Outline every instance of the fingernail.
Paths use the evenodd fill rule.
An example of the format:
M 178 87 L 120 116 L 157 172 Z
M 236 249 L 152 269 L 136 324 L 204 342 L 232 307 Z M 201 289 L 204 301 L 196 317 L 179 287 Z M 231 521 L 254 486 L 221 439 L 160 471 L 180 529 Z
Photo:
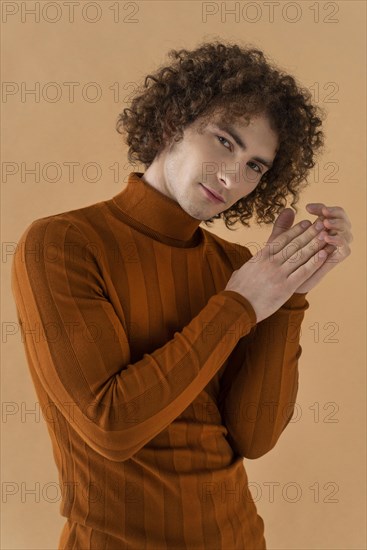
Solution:
M 322 229 L 324 226 L 323 222 L 319 220 L 319 221 L 316 222 L 316 229 Z
M 301 226 L 304 228 L 306 228 L 310 226 L 311 224 L 311 222 L 306 220 L 305 220 L 301 222 Z

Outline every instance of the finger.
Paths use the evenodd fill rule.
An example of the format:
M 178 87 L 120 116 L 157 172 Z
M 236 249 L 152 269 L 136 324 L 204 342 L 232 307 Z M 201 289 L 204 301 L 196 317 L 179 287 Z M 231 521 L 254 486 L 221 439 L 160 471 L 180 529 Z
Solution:
M 298 236 L 305 232 L 309 230 L 309 228 L 315 226 L 308 220 L 302 220 L 290 228 L 284 231 L 274 239 L 273 237 L 269 238 L 264 249 L 264 253 L 268 255 L 275 255 L 281 250 L 290 242 Z
M 337 246 L 333 244 L 329 243 L 328 243 L 324 240 L 320 241 L 321 245 L 320 244 L 320 249 L 323 248 L 328 254 L 329 255 L 336 250 L 337 250 Z
M 324 209 L 327 208 L 324 203 L 309 203 L 305 206 L 309 212 L 314 215 L 318 215 L 322 220 L 325 216 Z M 331 213 L 327 214 L 330 215 L 330 214 Z
M 309 258 L 307 262 L 297 267 L 287 278 L 296 285 L 296 287 L 301 285 L 305 281 L 309 279 L 314 273 L 324 267 L 325 263 L 329 256 L 325 249 L 317 250 L 314 255 Z M 326 272 L 331 269 L 330 263 L 325 269 Z
M 349 228 L 351 228 L 351 224 L 350 220 L 345 211 L 343 208 L 337 206 L 333 207 L 326 207 L 326 206 L 322 208 L 322 212 L 325 216 L 326 217 L 334 217 L 339 219 L 346 220 L 345 221 Z
M 344 259 L 351 254 L 351 250 L 348 243 L 344 239 L 339 236 L 329 236 L 329 235 L 325 237 L 325 242 L 330 244 L 335 245 L 336 248 L 334 252 L 330 255 L 330 259 L 334 259 L 334 257 L 337 257 L 337 261 Z
M 336 206 L 332 207 L 328 207 L 324 205 L 321 209 L 322 216 L 320 213 L 319 217 L 324 220 L 336 220 L 333 225 L 326 222 L 324 226 L 330 229 L 339 229 L 345 231 L 349 230 L 349 234 L 347 237 L 348 242 L 352 242 L 353 238 L 350 232 L 351 227 L 351 223 L 346 213 L 343 208 Z M 310 203 L 310 210 L 314 211 L 315 213 L 320 211 L 319 209 L 322 203 Z
M 338 249 L 338 248 L 330 243 L 326 244 L 326 241 L 325 244 L 324 250 L 326 250 L 328 254 L 329 255 Z
M 326 206 L 324 203 L 308 203 L 306 206 L 307 210 L 308 210 L 313 213 L 318 215 L 322 214 L 322 208 Z
M 345 224 L 345 220 L 337 220 L 333 223 L 329 223 L 333 220 L 328 220 L 324 219 L 324 225 L 327 230 L 328 234 L 332 236 L 340 235 L 344 238 L 347 243 L 351 243 L 353 240 L 353 236 L 349 228 Z
M 275 221 L 271 235 L 268 241 L 273 240 L 286 230 L 290 228 L 293 224 L 295 215 L 294 211 L 290 208 L 285 208 L 279 215 Z
M 333 219 L 324 218 L 323 222 L 326 229 L 332 233 L 330 234 L 336 234 L 336 232 L 341 234 L 350 242 L 354 239 L 351 232 L 350 227 L 344 219 L 340 219 L 332 218 Z
M 314 239 L 321 231 L 326 231 L 321 221 L 321 227 L 317 226 L 319 221 L 318 219 L 306 229 L 303 229 L 302 224 L 304 220 L 300 222 L 290 229 L 286 231 L 272 244 L 274 257 L 281 264 L 282 264 L 293 255 L 298 253 L 298 251 Z
M 326 234 L 324 238 L 325 240 L 326 241 L 335 244 L 339 246 L 343 246 L 347 244 L 345 239 L 339 235 L 334 235 Z
M 325 227 L 338 230 L 340 232 L 346 232 L 349 228 L 348 229 L 346 225 L 344 219 L 336 218 L 324 218 L 323 222 L 324 222 Z
M 322 249 L 329 254 L 325 257 L 325 261 L 320 261 L 314 260 L 318 268 L 314 274 L 313 272 L 306 282 L 311 279 L 316 283 L 322 279 L 330 270 L 334 268 L 336 264 L 338 264 L 340 260 L 335 257 L 335 254 L 337 254 L 337 248 L 332 245 L 328 244 Z M 295 276 L 298 276 L 297 272 Z M 312 258 L 311 263 L 312 265 Z
M 325 233 L 324 229 L 320 233 L 316 234 L 310 241 L 306 242 L 302 248 L 298 248 L 295 243 L 296 239 L 289 244 L 286 248 L 282 250 L 282 255 L 284 260 L 283 264 L 287 262 L 291 265 L 284 266 L 287 270 L 294 271 L 301 265 L 308 261 L 312 257 L 327 244 L 325 240 L 319 237 Z M 285 257 L 287 253 L 290 257 Z

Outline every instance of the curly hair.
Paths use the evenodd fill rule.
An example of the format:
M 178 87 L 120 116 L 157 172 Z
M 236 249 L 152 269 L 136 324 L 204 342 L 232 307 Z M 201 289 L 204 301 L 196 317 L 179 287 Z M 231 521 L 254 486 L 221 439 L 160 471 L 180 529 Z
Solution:
M 199 117 L 201 129 L 216 112 L 224 116 L 228 123 L 239 117 L 249 122 L 252 117 L 262 114 L 268 117 L 270 126 L 277 134 L 279 146 L 272 167 L 264 173 L 255 189 L 226 210 L 203 222 L 208 225 L 221 216 L 228 229 L 238 221 L 248 227 L 248 221 L 255 213 L 257 224 L 274 222 L 275 215 L 286 206 L 287 196 L 292 195 L 291 206 L 297 210 L 300 189 L 308 185 L 307 176 L 313 166 L 316 152 L 324 147 L 324 133 L 319 129 L 325 111 L 312 103 L 312 95 L 309 90 L 300 86 L 294 77 L 284 72 L 257 48 L 215 40 L 208 43 L 202 43 L 194 50 L 170 50 L 168 55 L 175 60 L 168 66 L 161 67 L 153 74 L 148 74 L 131 103 L 131 108 L 126 108 L 119 114 L 116 126 L 117 133 L 126 133 L 129 161 L 133 163 L 137 160 L 147 168 L 166 146 L 182 139 L 184 129 Z

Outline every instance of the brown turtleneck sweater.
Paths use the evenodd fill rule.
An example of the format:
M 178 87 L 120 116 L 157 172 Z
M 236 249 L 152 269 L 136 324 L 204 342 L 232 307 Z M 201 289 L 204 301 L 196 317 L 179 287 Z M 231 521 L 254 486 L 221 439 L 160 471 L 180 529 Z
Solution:
M 28 364 L 51 440 L 62 493 L 61 514 L 67 519 L 59 540 L 59 549 L 132 550 L 257 550 L 265 549 L 264 524 L 250 493 L 243 459 L 255 459 L 272 450 L 292 416 L 298 388 L 298 362 L 302 349 L 299 343 L 300 326 L 309 305 L 304 294 L 293 294 L 278 311 L 258 324 L 251 302 L 235 291 L 223 291 L 232 273 L 252 256 L 246 247 L 228 242 L 203 228 L 175 202 L 142 180 L 143 173 L 131 172 L 126 187 L 113 198 L 78 209 L 34 220 L 21 236 L 12 265 L 12 286 Z

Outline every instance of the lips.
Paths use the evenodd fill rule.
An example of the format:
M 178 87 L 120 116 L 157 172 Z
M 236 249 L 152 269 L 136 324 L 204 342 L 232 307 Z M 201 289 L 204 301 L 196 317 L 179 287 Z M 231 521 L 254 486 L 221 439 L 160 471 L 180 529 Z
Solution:
M 222 197 L 216 192 L 209 188 L 208 188 L 202 184 L 201 185 L 216 198 L 222 202 L 225 202 L 224 198 Z

